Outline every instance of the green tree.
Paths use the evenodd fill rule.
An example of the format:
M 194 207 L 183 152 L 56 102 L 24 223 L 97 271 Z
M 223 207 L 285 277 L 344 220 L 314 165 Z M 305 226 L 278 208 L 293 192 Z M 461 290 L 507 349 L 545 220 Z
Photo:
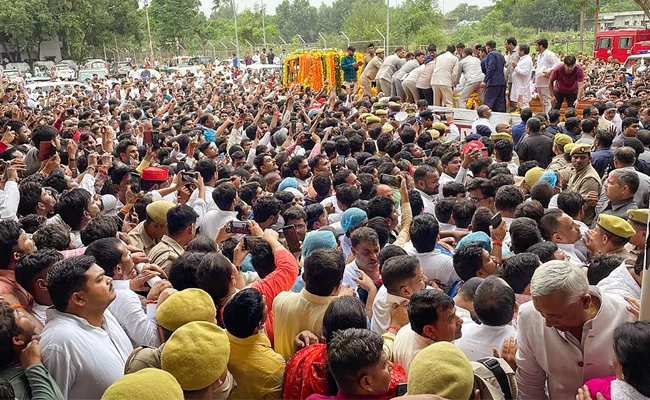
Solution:
M 39 58 L 39 53 L 33 54 L 31 49 L 38 49 L 42 41 L 50 39 L 55 32 L 55 26 L 53 16 L 49 8 L 46 0 L 0 0 L 0 26 L 3 32 L 9 35 L 9 42 L 14 45 L 20 50 L 24 50 L 27 54 L 29 58 Z M 18 61 L 19 57 L 14 57 L 14 61 Z
M 461 21 L 479 21 L 490 11 L 492 7 L 481 7 L 474 5 L 470 5 L 466 3 L 461 3 L 453 10 L 447 13 L 446 16 L 449 19 L 455 19 L 460 22 Z
M 181 43 L 188 42 L 195 34 L 195 28 L 201 21 L 199 16 L 200 0 L 152 0 L 149 12 L 152 33 L 158 42 L 167 47 L 174 46 L 176 40 Z

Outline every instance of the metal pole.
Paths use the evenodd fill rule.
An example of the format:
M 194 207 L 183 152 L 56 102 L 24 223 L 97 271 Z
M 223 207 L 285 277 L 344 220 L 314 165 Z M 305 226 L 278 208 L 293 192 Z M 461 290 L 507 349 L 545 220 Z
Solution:
M 318 33 L 319 37 L 323 40 L 324 44 L 324 48 L 327 48 L 327 42 L 326 40 L 321 33 Z
M 216 50 L 214 45 L 209 41 L 208 40 L 208 44 L 212 47 L 213 51 L 213 59 L 217 60 L 216 59 Z
M 384 43 L 387 43 L 386 38 L 376 27 L 376 32 L 381 36 L 384 41 Z M 388 49 L 386 46 L 385 52 L 388 53 Z
M 349 48 L 350 44 L 350 40 L 348 36 L 343 32 L 341 30 L 340 34 L 345 38 L 347 42 L 347 45 Z
M 147 0 L 145 3 L 145 10 L 147 22 L 147 27 L 149 43 L 149 46 L 151 61 L 153 63 L 154 54 L 152 40 L 150 25 L 150 21 L 148 11 L 149 6 L 149 2 Z
M 238 31 L 237 18 L 237 14 L 236 3 L 232 0 L 231 0 L 232 8 L 233 6 L 234 18 L 235 36 L 235 40 L 236 54 L 238 58 L 239 56 L 239 44 Z
M 390 22 L 390 13 L 389 15 L 390 9 L 389 4 L 389 0 L 386 0 L 386 22 L 387 26 L 386 27 L 385 48 L 386 53 L 389 54 L 389 42 Z
M 595 0 L 595 7 L 594 26 L 594 35 L 596 35 L 599 31 L 599 24 L 598 20 L 599 16 L 599 0 Z
M 266 40 L 265 21 L 265 13 L 264 4 L 263 0 L 260 0 L 262 15 L 262 22 L 263 36 L 263 40 L 264 46 L 266 49 L 267 44 Z
M 107 56 L 105 42 L 103 42 L 103 46 L 104 60 L 107 61 Z
M 278 36 L 285 46 L 286 44 L 287 46 L 287 42 L 280 36 Z
M 219 40 L 220 44 L 225 48 L 223 49 L 227 49 L 227 47 L 223 42 L 222 40 Z M 232 45 L 236 47 L 236 44 L 232 42 L 230 43 L 234 44 Z
M 643 321 L 646 320 L 650 320 L 650 272 L 648 268 L 648 237 L 645 241 L 645 246 L 643 255 L 639 255 L 639 257 L 644 256 L 644 262 L 643 266 L 644 268 L 641 286 L 640 307 L 640 313 L 639 320 Z M 650 228 L 650 221 L 649 219 L 647 226 L 646 233 Z
M 585 5 L 584 1 L 581 1 L 579 19 L 580 17 L 579 24 L 579 51 L 582 53 L 584 50 L 584 17 Z
M 243 40 L 252 48 L 254 48 L 254 46 L 251 42 L 246 39 Z
M 119 61 L 119 50 L 117 41 L 116 36 L 114 33 L 115 44 L 117 52 L 117 56 L 118 60 L 116 61 Z

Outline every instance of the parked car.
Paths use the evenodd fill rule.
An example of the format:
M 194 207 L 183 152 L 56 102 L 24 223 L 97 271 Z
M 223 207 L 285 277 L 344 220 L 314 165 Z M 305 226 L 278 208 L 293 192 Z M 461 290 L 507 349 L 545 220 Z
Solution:
M 71 68 L 70 68 L 68 64 L 57 64 L 55 67 L 55 76 L 57 79 L 66 80 L 70 80 L 75 79 L 75 71 Z
M 102 78 L 107 76 L 109 72 L 105 69 L 101 68 L 99 69 L 85 69 L 79 70 L 78 75 L 78 81 L 85 82 L 87 78 L 88 79 L 92 80 L 93 79 L 93 75 L 97 74 L 98 78 Z
M 106 72 L 107 75 L 109 72 L 109 66 L 107 62 L 101 59 L 88 59 L 84 65 L 83 69 L 104 69 Z
M 192 66 L 196 66 L 201 65 L 207 66 L 207 64 L 213 61 L 212 57 L 202 56 L 195 56 L 197 57 L 193 57 L 188 61 L 188 65 Z
M 67 64 L 72 70 L 77 71 L 79 68 L 78 64 L 73 60 L 61 60 L 59 64 Z
M 127 76 L 132 67 L 132 63 L 127 61 L 121 61 L 123 62 L 118 62 L 114 64 L 114 66 L 113 73 L 117 76 Z
M 10 83 L 24 84 L 25 80 L 25 77 L 23 73 L 19 70 L 14 68 L 9 68 L 11 69 L 4 69 L 2 72 L 2 78 L 4 79 L 8 79 Z

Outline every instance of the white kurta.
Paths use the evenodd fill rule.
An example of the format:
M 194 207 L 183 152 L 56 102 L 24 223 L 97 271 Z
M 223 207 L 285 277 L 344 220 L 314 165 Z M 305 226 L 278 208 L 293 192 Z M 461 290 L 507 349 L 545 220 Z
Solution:
M 510 100 L 527 104 L 531 101 L 531 75 L 533 68 L 532 58 L 528 55 L 525 55 L 519 59 L 516 67 L 513 69 L 512 82 L 512 86 L 510 94 Z
M 627 311 L 627 303 L 622 297 L 601 293 L 598 288 L 592 286 L 589 291 L 591 295 L 601 299 L 601 307 L 595 317 L 584 324 L 581 343 L 568 332 L 561 332 L 552 327 L 546 326 L 544 317 L 535 309 L 533 301 L 523 304 L 520 308 L 517 325 L 518 333 L 518 349 L 516 355 L 517 368 L 516 375 L 520 400 L 545 398 L 545 389 L 548 384 L 549 399 L 573 399 L 578 389 L 589 379 L 614 375 L 613 361 L 613 331 L 622 323 L 635 321 L 634 316 Z

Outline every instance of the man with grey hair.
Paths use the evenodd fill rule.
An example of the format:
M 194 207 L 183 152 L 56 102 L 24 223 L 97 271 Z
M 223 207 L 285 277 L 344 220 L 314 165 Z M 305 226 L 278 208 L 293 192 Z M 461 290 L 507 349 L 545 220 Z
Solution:
M 477 113 L 478 119 L 473 122 L 471 128 L 472 132 L 475 133 L 477 132 L 477 126 L 482 125 L 486 126 L 490 129 L 491 133 L 496 133 L 494 127 L 489 120 L 492 114 L 492 110 L 486 105 L 482 105 L 477 108 Z
M 634 200 L 640 208 L 648 208 L 650 192 L 650 177 L 647 175 L 635 169 L 636 159 L 636 152 L 632 147 L 626 146 L 625 147 L 621 147 L 615 150 L 613 160 L 614 165 L 617 170 L 628 170 L 636 173 L 639 179 L 639 186 L 634 196 Z
M 625 220 L 628 219 L 627 211 L 639 208 L 635 201 L 634 196 L 639 187 L 639 178 L 635 171 L 623 169 L 616 169 L 611 171 L 604 185 L 604 193 L 607 199 L 604 206 L 602 213 L 616 216 Z
M 613 356 L 613 332 L 619 325 L 636 320 L 634 315 L 627 311 L 628 304 L 622 297 L 601 293 L 597 287 L 590 287 L 586 276 L 580 268 L 566 261 L 554 261 L 546 263 L 536 269 L 531 280 L 530 289 L 533 301 L 523 304 L 520 308 L 518 319 L 518 350 L 516 354 L 517 369 L 516 374 L 520 399 L 540 399 L 546 397 L 545 391 L 548 387 L 548 397 L 552 399 L 566 399 L 575 397 L 577 388 L 595 377 L 611 376 L 615 372 L 611 363 Z

